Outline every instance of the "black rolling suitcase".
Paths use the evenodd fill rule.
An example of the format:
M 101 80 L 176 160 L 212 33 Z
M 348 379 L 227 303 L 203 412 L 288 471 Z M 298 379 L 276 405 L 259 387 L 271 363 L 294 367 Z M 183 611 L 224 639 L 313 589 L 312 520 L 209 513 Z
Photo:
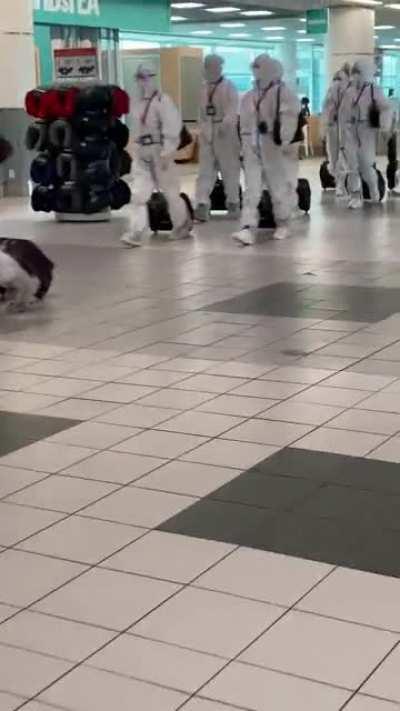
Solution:
M 377 173 L 378 181 L 378 188 L 380 201 L 383 201 L 386 191 L 386 184 L 383 176 L 381 172 L 375 167 Z M 366 182 L 362 181 L 362 185 L 363 197 L 364 200 L 370 200 L 370 193 L 369 188 Z
M 259 215 L 259 223 L 258 225 L 259 229 L 276 229 L 276 224 L 274 216 L 271 198 L 268 190 L 264 190 L 262 194 L 260 202 L 258 207 Z
M 331 190 L 336 188 L 336 184 L 335 177 L 330 173 L 329 168 L 329 162 L 330 161 L 326 160 L 321 164 L 319 173 L 320 177 L 321 186 L 323 190 Z
M 216 212 L 223 211 L 227 211 L 226 200 L 226 195 L 223 181 L 221 177 L 218 177 L 215 183 L 214 187 L 210 196 L 210 210 Z M 242 189 L 240 185 L 239 192 L 239 197 L 240 207 L 242 207 Z
M 396 176 L 399 166 L 397 158 L 397 138 L 394 134 L 388 141 L 388 162 L 386 174 L 387 180 L 388 189 L 393 190 L 396 185 Z
M 311 188 L 308 180 L 303 178 L 299 178 L 297 187 L 298 201 L 298 205 L 299 209 L 307 214 L 309 213 L 311 206 Z
M 165 231 L 171 231 L 173 227 L 171 220 L 167 201 L 162 192 L 154 192 L 151 197 L 147 205 L 148 209 L 149 223 L 151 231 L 155 233 Z M 189 214 L 192 220 L 194 217 L 194 211 L 190 200 L 186 193 L 182 192 L 179 194 L 185 203 Z

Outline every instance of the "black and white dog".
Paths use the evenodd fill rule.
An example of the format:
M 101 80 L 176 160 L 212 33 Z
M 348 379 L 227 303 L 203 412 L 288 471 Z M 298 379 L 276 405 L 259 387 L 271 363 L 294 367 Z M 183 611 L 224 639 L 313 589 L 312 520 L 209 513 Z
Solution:
M 54 265 L 42 251 L 39 247 L 29 240 L 19 239 L 0 238 L 0 300 L 6 302 L 9 309 L 15 311 L 23 311 L 36 302 L 42 300 L 49 290 L 53 277 Z

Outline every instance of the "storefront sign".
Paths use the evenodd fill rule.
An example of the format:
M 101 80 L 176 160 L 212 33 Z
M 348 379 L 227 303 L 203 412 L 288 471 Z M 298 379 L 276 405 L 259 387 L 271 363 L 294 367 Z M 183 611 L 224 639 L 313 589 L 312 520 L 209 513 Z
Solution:
M 64 13 L 72 15 L 84 16 L 88 16 L 92 15 L 96 16 L 100 16 L 100 0 L 33 0 L 34 4 L 34 11 L 40 11 L 52 13 Z
M 170 23 L 170 0 L 32 0 L 34 11 L 34 20 L 35 24 L 83 26 L 131 31 L 156 32 L 168 32 Z
M 328 9 L 317 9 L 315 10 L 308 10 L 306 13 L 306 20 L 307 34 L 326 34 L 328 31 Z
M 76 48 L 72 49 L 58 49 L 54 51 L 54 63 L 55 79 L 63 81 L 75 80 L 94 79 L 99 78 L 99 68 L 98 53 L 95 48 Z

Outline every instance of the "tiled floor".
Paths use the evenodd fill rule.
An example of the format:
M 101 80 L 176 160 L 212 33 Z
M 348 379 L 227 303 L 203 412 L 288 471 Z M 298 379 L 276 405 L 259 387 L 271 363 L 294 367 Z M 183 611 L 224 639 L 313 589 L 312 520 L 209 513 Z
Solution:
M 210 225 L 198 227 L 195 239 L 177 244 L 154 240 L 141 250 L 123 251 L 118 240 L 127 219 L 123 213 L 104 225 L 55 225 L 51 217 L 32 216 L 22 201 L 1 202 L 3 234 L 34 237 L 57 263 L 57 279 L 44 307 L 19 316 L 0 315 L 0 711 L 133 711 L 400 711 L 400 261 L 397 243 L 400 209 L 394 198 L 384 206 L 367 206 L 363 213 L 348 214 L 316 185 L 317 163 L 302 162 L 302 171 L 315 181 L 311 219 L 297 220 L 293 238 L 240 251 L 229 239 L 233 226 L 218 215 Z M 194 176 L 185 176 L 190 191 Z

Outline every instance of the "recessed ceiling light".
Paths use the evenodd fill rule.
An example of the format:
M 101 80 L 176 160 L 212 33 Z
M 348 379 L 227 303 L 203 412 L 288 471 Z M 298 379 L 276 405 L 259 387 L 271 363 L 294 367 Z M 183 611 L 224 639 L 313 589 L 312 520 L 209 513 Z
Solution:
M 214 33 L 210 30 L 195 30 L 197 31 L 193 31 L 189 34 L 196 35 L 210 35 Z
M 378 6 L 383 4 L 384 3 L 380 0 L 352 0 L 352 5 L 372 6 Z
M 267 26 L 260 28 L 264 31 L 269 31 L 273 32 L 278 31 L 286 31 L 287 28 L 283 26 L 272 26 L 268 27 Z
M 396 10 L 400 10 L 400 3 L 389 3 L 391 4 L 387 4 L 386 7 L 392 9 Z
M 389 45 L 379 45 L 379 49 L 394 49 L 398 50 L 400 49 L 397 45 L 391 44 L 387 44 Z
M 204 7 L 204 3 L 192 2 L 174 2 L 176 3 L 171 3 L 171 7 L 177 9 L 194 9 Z
M 295 40 L 298 42 L 304 42 L 302 43 L 309 42 L 314 42 L 314 39 L 312 38 L 299 38 Z
M 258 17 L 269 16 L 275 14 L 271 11 L 267 10 L 248 10 L 246 11 L 241 11 L 241 14 L 248 17 Z
M 391 25 L 375 25 L 374 29 L 377 30 L 391 30 L 395 29 L 395 26 Z
M 231 6 L 220 6 L 222 7 L 209 8 L 205 8 L 205 11 L 212 13 L 228 13 L 239 12 L 240 8 L 235 7 Z
M 265 41 L 271 41 L 269 42 L 275 41 L 273 42 L 278 41 L 286 39 L 284 36 L 271 35 L 271 37 L 266 36 Z
M 170 18 L 171 22 L 181 22 L 187 20 L 187 18 L 182 16 L 172 15 Z
M 244 24 L 246 23 L 236 22 L 228 22 L 224 23 L 220 23 L 220 25 L 218 26 L 225 28 L 239 28 L 247 26 Z
M 306 21 L 306 18 L 299 18 L 299 21 L 303 23 L 306 23 L 307 19 Z
M 300 34 L 306 34 L 306 30 L 297 30 L 297 33 Z
M 234 38 L 247 38 L 251 36 L 251 34 L 249 33 L 231 33 L 230 32 L 229 37 Z

